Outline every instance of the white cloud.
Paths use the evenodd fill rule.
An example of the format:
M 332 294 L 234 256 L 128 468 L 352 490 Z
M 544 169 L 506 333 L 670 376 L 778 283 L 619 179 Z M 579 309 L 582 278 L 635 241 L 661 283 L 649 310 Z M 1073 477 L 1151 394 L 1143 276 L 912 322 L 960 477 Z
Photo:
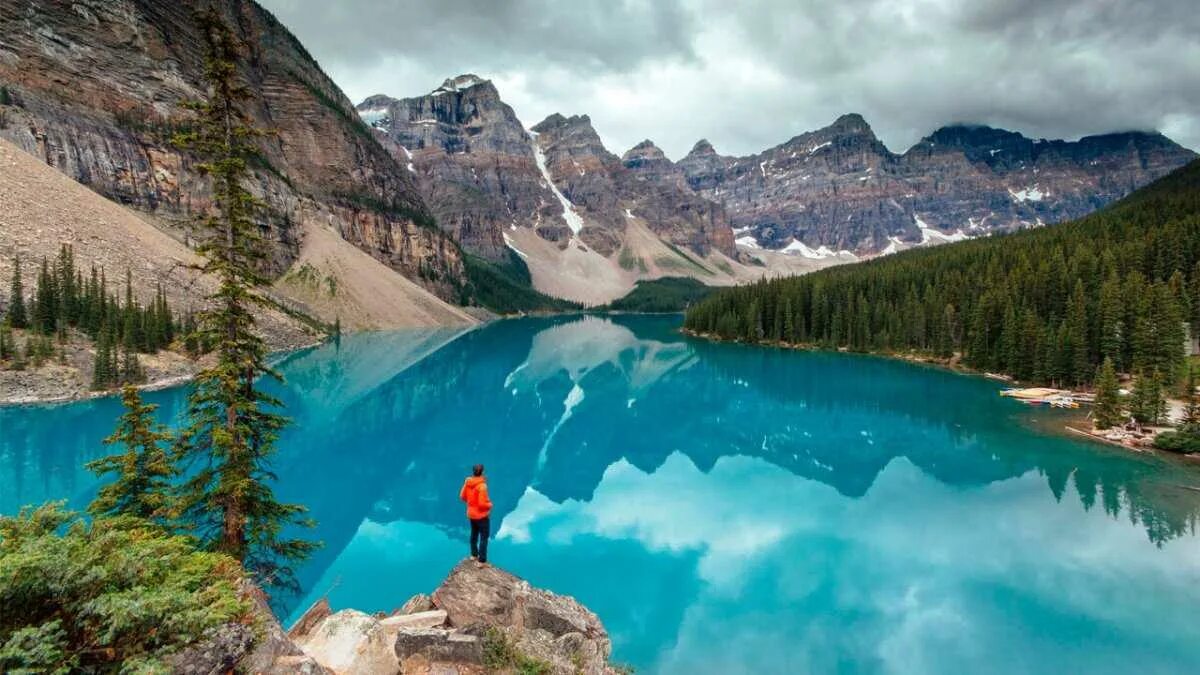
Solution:
M 844 112 L 861 112 L 893 151 L 901 151 L 936 127 L 953 122 L 989 123 L 1037 137 L 1065 137 L 1133 129 L 1159 129 L 1192 149 L 1200 148 L 1200 17 L 1190 0 L 1116 1 L 1068 0 L 986 0 L 970 3 L 942 0 L 848 0 L 841 2 L 758 0 L 736 3 L 713 0 L 608 3 L 523 0 L 514 3 L 396 0 L 356 0 L 334 3 L 311 0 L 263 0 L 300 38 L 354 101 L 378 92 L 401 97 L 429 92 L 446 77 L 469 71 L 491 78 L 528 127 L 553 112 L 589 114 L 609 149 L 619 153 L 648 136 L 676 159 L 704 136 L 726 155 L 752 153 L 828 123 Z

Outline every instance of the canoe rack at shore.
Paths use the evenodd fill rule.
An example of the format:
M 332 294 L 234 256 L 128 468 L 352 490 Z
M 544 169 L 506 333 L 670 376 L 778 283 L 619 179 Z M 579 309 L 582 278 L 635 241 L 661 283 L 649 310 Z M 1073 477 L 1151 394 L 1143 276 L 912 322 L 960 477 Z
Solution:
M 1028 405 L 1047 405 L 1052 407 L 1068 409 L 1078 409 L 1082 403 L 1094 403 L 1094 395 L 1089 393 L 1077 392 L 1052 388 L 1038 387 L 1036 388 L 1013 388 L 1005 389 L 1000 392 L 1001 396 L 1013 398 Z

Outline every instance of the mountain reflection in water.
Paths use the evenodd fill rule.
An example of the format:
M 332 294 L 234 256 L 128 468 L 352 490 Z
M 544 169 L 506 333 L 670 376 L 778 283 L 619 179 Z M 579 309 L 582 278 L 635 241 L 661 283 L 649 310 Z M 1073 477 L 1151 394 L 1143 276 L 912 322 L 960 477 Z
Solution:
M 677 317 L 582 317 L 500 321 L 473 331 L 435 330 L 357 335 L 289 357 L 280 366 L 287 382 L 277 390 L 295 424 L 284 433 L 276 466 L 280 498 L 308 505 L 325 546 L 299 571 L 305 597 L 277 600 L 287 614 L 328 593 L 333 606 L 390 611 L 413 593 L 430 591 L 465 550 L 464 516 L 457 489 L 473 462 L 488 466 L 496 562 L 540 585 L 575 595 L 599 613 L 614 637 L 615 657 L 650 672 L 920 671 L 1169 670 L 1200 658 L 1200 632 L 1190 610 L 1200 598 L 1199 543 L 1194 533 L 1200 495 L 1179 486 L 1200 484 L 1197 470 L 1160 457 L 1138 455 L 1033 432 L 1030 411 L 998 398 L 992 382 L 879 358 L 714 344 L 680 337 Z M 55 497 L 86 505 L 96 486 L 81 464 L 96 456 L 120 409 L 114 399 L 57 406 L 0 409 L 0 512 Z M 168 421 L 180 413 L 183 389 L 149 394 Z

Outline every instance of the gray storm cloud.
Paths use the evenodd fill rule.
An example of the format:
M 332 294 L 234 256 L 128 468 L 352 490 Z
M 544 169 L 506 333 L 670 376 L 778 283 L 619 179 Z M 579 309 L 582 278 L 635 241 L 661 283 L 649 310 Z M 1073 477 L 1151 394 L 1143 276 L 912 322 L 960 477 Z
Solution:
M 1108 131 L 1159 130 L 1189 148 L 1200 150 L 1200 16 L 1194 0 L 845 0 L 835 3 L 806 0 L 664 0 L 655 2 L 588 0 L 439 0 L 259 0 L 291 28 L 354 101 L 378 92 L 400 97 L 427 93 L 448 76 L 470 71 L 494 80 L 503 96 L 530 127 L 552 112 L 589 114 L 608 147 L 619 153 L 648 136 L 677 159 L 699 138 L 708 138 L 724 154 L 749 154 L 827 124 L 844 112 L 861 112 L 892 151 L 902 151 L 935 128 L 953 122 L 985 123 L 1038 137 L 1071 139 Z

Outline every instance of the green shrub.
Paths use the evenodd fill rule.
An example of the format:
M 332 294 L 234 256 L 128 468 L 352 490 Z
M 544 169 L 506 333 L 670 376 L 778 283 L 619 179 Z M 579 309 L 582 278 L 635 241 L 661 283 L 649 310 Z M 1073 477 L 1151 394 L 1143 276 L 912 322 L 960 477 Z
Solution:
M 0 517 L 0 672 L 19 673 L 116 672 L 159 672 L 165 670 L 163 658 L 198 640 L 210 628 L 247 617 L 248 605 L 238 598 L 237 588 L 244 574 L 235 561 L 224 555 L 195 551 L 191 539 L 167 534 L 144 521 L 130 518 L 100 519 L 90 523 L 54 502 L 35 509 L 26 509 L 17 517 Z
M 1200 430 L 1184 430 L 1180 431 L 1168 431 L 1160 433 L 1155 437 L 1154 444 L 1155 448 L 1162 450 L 1187 454 L 1200 453 Z
M 511 672 L 517 675 L 549 675 L 552 671 L 551 664 L 543 660 L 530 657 L 520 652 L 502 631 L 496 628 L 488 628 L 485 633 L 483 642 L 484 660 L 484 665 L 488 672 L 498 672 L 502 671 Z

